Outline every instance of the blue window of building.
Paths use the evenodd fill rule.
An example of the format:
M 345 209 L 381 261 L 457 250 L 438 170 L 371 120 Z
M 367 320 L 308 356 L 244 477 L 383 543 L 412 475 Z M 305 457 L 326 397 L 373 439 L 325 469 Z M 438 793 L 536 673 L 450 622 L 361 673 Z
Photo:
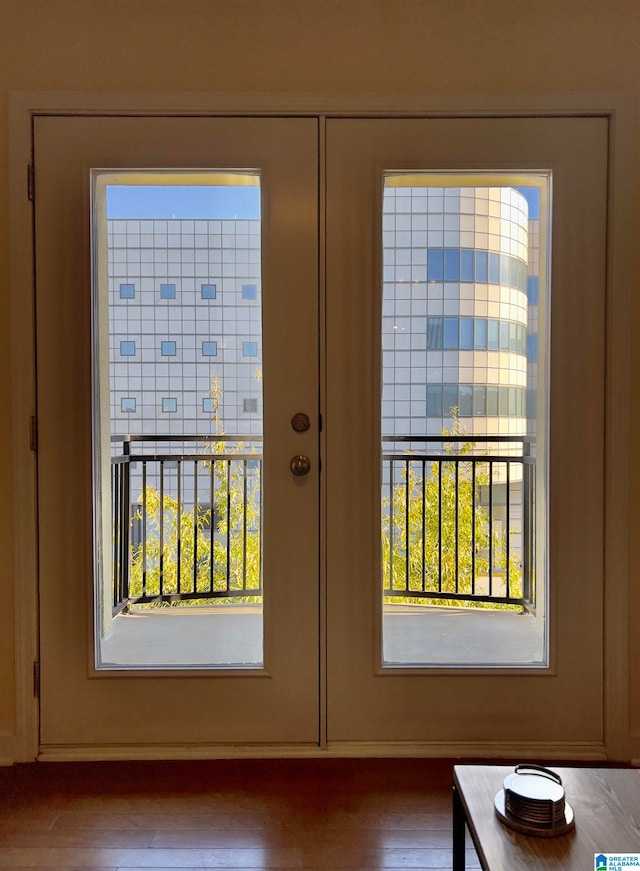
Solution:
M 487 386 L 486 391 L 486 412 L 487 416 L 497 416 L 498 412 L 498 388 L 495 386 Z
M 161 341 L 161 356 L 176 356 L 176 341 Z
M 500 283 L 504 285 L 510 285 L 510 258 L 504 254 L 500 254 Z
M 431 317 L 427 319 L 427 346 L 428 350 L 441 350 L 443 343 L 443 317 Z
M 538 338 L 537 334 L 531 334 L 527 336 L 527 358 L 529 362 L 536 363 L 538 360 Z
M 242 347 L 242 353 L 244 357 L 253 357 L 257 356 L 257 342 L 243 342 Z
M 508 412 L 509 416 L 516 416 L 517 412 L 517 390 L 513 387 L 509 387 L 508 404 Z
M 487 349 L 487 320 L 483 318 L 476 318 L 474 324 L 474 349 L 481 350 Z
M 515 323 L 509 323 L 509 352 L 517 353 L 519 349 L 518 346 L 518 325 Z
M 500 350 L 507 351 L 509 350 L 509 322 L 500 322 Z
M 176 299 L 176 288 L 175 284 L 160 284 L 160 299 Z
M 488 320 L 488 331 L 487 346 L 488 350 L 499 350 L 499 322 L 496 320 Z
M 132 397 L 121 397 L 121 413 L 132 413 L 136 412 L 136 398 Z
M 134 356 L 136 352 L 136 345 L 135 341 L 120 341 L 120 356 Z
M 427 385 L 426 392 L 426 412 L 428 417 L 442 417 L 442 385 Z
M 255 300 L 257 297 L 257 286 L 253 284 L 243 284 L 241 290 L 242 300 Z
M 131 299 L 135 298 L 135 285 L 132 283 L 123 283 L 119 285 L 119 294 L 121 299 Z
M 166 397 L 162 399 L 162 413 L 173 413 L 177 412 L 177 399 L 173 397 Z
M 446 349 L 457 349 L 458 345 L 458 318 L 444 318 L 444 336 L 443 347 Z
M 530 305 L 538 305 L 539 297 L 539 278 L 536 276 L 529 276 L 527 279 L 527 291 L 528 301 Z
M 469 385 L 460 385 L 459 390 L 459 413 L 461 417 L 470 417 L 473 413 L 473 388 Z
M 460 280 L 463 282 L 472 282 L 474 279 L 474 251 L 471 249 L 461 249 L 460 254 Z
M 451 408 L 459 407 L 458 384 L 445 384 L 443 387 L 443 416 L 448 416 L 451 412 Z
M 474 326 L 472 318 L 460 318 L 459 323 L 459 348 L 465 350 L 471 350 L 473 347 L 473 338 Z
M 500 386 L 498 390 L 498 412 L 499 416 L 508 416 L 508 408 L 509 388 L 505 386 Z
M 201 284 L 201 299 L 216 299 L 217 293 L 217 286 L 214 284 Z
M 217 356 L 217 341 L 202 341 L 202 352 L 203 356 Z
M 483 251 L 477 251 L 475 254 L 475 281 L 481 283 L 488 283 L 488 253 Z
M 253 414 L 257 413 L 257 398 L 243 398 L 243 412 Z
M 489 253 L 489 283 L 496 284 L 500 284 L 500 261 L 498 253 Z
M 473 414 L 476 416 L 486 416 L 486 386 L 474 386 L 473 391 Z
M 513 287 L 518 287 L 518 261 L 511 257 L 510 262 L 510 282 Z
M 458 282 L 460 279 L 459 249 L 448 248 L 444 250 L 444 281 Z
M 202 398 L 202 408 L 203 412 L 209 414 L 214 413 L 215 410 L 213 398 L 209 397 Z
M 443 281 L 444 276 L 443 253 L 443 249 L 428 249 L 427 266 L 427 280 L 430 282 L 439 282 Z

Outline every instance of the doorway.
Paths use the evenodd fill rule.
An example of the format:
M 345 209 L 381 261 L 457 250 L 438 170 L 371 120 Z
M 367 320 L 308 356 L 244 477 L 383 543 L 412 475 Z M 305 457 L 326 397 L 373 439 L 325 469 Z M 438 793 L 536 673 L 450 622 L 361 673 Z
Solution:
M 369 745 L 470 746 L 513 741 L 602 742 L 602 577 L 604 365 L 606 122 L 600 119 L 442 119 L 54 118 L 38 118 L 35 125 L 37 294 L 42 689 L 42 745 L 139 747 L 143 744 L 318 747 L 326 725 L 327 746 L 337 752 Z M 264 659 L 246 663 L 199 663 L 204 668 L 153 668 L 101 669 L 95 657 L 94 551 L 101 532 L 93 528 L 96 469 L 93 450 L 90 221 L 91 173 L 204 171 L 259 173 L 262 202 L 262 293 L 264 441 L 261 463 Z M 538 419 L 537 502 L 529 508 L 538 534 L 526 566 L 536 565 L 522 618 L 533 622 L 541 640 L 531 661 L 459 658 L 452 661 L 392 652 L 419 612 L 390 614 L 400 587 L 395 580 L 384 590 L 383 488 L 394 481 L 384 477 L 382 441 L 385 183 L 415 175 L 447 174 L 433 189 L 517 187 L 517 178 L 545 176 L 550 199 L 545 299 L 549 368 Z M 469 339 L 487 346 L 467 350 L 490 354 L 489 333 L 500 317 L 457 311 L 457 354 Z M 490 474 L 482 496 L 491 531 L 507 513 L 496 493 L 510 490 Z M 469 250 L 476 245 L 415 240 L 434 264 L 448 249 Z M 481 382 L 458 379 L 457 406 L 482 401 Z M 492 555 L 482 579 L 509 598 L 500 564 Z M 506 383 L 495 400 L 522 411 L 521 385 Z M 526 331 L 513 329 L 514 348 L 496 351 L 525 357 Z M 471 279 L 451 278 L 445 284 L 483 286 L 481 257 Z M 311 428 L 301 433 L 291 425 L 297 412 L 308 413 Z M 426 376 L 423 403 L 438 402 L 435 383 Z M 291 465 L 299 457 L 309 458 L 310 474 L 296 475 Z M 446 315 L 425 309 L 425 342 L 436 318 Z M 494 284 L 525 293 L 517 276 Z M 60 457 L 74 443 L 74 474 Z M 439 618 L 452 605 L 429 599 Z M 326 187 L 318 198 L 319 167 L 326 171 Z M 325 128 L 326 144 L 318 150 L 318 126 Z M 101 546 L 112 553 L 112 528 Z M 450 600 L 468 616 L 466 600 Z M 434 630 L 418 625 L 421 640 Z M 455 643 L 465 646 L 466 629 Z

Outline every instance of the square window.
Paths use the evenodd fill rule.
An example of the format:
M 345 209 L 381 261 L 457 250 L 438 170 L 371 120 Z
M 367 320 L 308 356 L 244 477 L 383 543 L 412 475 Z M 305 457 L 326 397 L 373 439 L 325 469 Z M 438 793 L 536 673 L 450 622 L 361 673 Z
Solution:
M 160 299 L 176 299 L 176 288 L 175 284 L 160 284 Z
M 255 300 L 257 297 L 257 286 L 253 284 L 242 285 L 242 300 Z
M 242 347 L 242 353 L 244 357 L 253 357 L 257 356 L 257 342 L 243 342 Z
M 217 341 L 202 341 L 202 352 L 203 356 L 217 356 Z
M 209 397 L 202 398 L 202 409 L 204 413 L 212 414 L 215 410 L 213 398 Z
M 136 345 L 135 341 L 120 341 L 120 356 L 134 356 L 136 352 Z
M 252 414 L 257 413 L 257 398 L 243 398 L 243 412 Z
M 214 284 L 201 284 L 201 299 L 216 299 L 217 291 L 217 286 Z
M 176 356 L 176 341 L 161 341 L 161 356 Z
M 124 283 L 119 285 L 119 294 L 121 299 L 131 299 L 135 298 L 135 285 L 131 283 Z
M 173 413 L 177 412 L 177 399 L 173 397 L 166 397 L 162 399 L 162 413 Z
M 132 397 L 121 397 L 121 413 L 131 413 L 136 412 L 136 398 Z

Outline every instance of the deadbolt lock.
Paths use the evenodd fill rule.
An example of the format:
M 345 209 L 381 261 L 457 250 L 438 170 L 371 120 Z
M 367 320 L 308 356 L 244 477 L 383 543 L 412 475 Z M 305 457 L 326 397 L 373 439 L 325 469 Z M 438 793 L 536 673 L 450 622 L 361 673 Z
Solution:
M 310 426 L 310 420 L 309 416 L 305 413 L 300 412 L 294 415 L 291 420 L 291 425 L 294 431 L 299 432 L 305 432 L 309 430 Z

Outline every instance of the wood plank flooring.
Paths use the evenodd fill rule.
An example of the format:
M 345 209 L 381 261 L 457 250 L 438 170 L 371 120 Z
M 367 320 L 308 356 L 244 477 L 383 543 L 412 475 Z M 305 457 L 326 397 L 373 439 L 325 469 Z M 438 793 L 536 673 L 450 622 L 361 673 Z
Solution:
M 451 814 L 452 760 L 352 760 L 318 759 L 312 760 L 248 760 L 191 762 L 51 763 L 0 769 L 0 869 L 31 869 L 64 871 L 158 869 L 304 869 L 311 871 L 355 871 L 383 869 L 451 869 Z M 470 843 L 467 850 L 467 868 L 480 867 Z

